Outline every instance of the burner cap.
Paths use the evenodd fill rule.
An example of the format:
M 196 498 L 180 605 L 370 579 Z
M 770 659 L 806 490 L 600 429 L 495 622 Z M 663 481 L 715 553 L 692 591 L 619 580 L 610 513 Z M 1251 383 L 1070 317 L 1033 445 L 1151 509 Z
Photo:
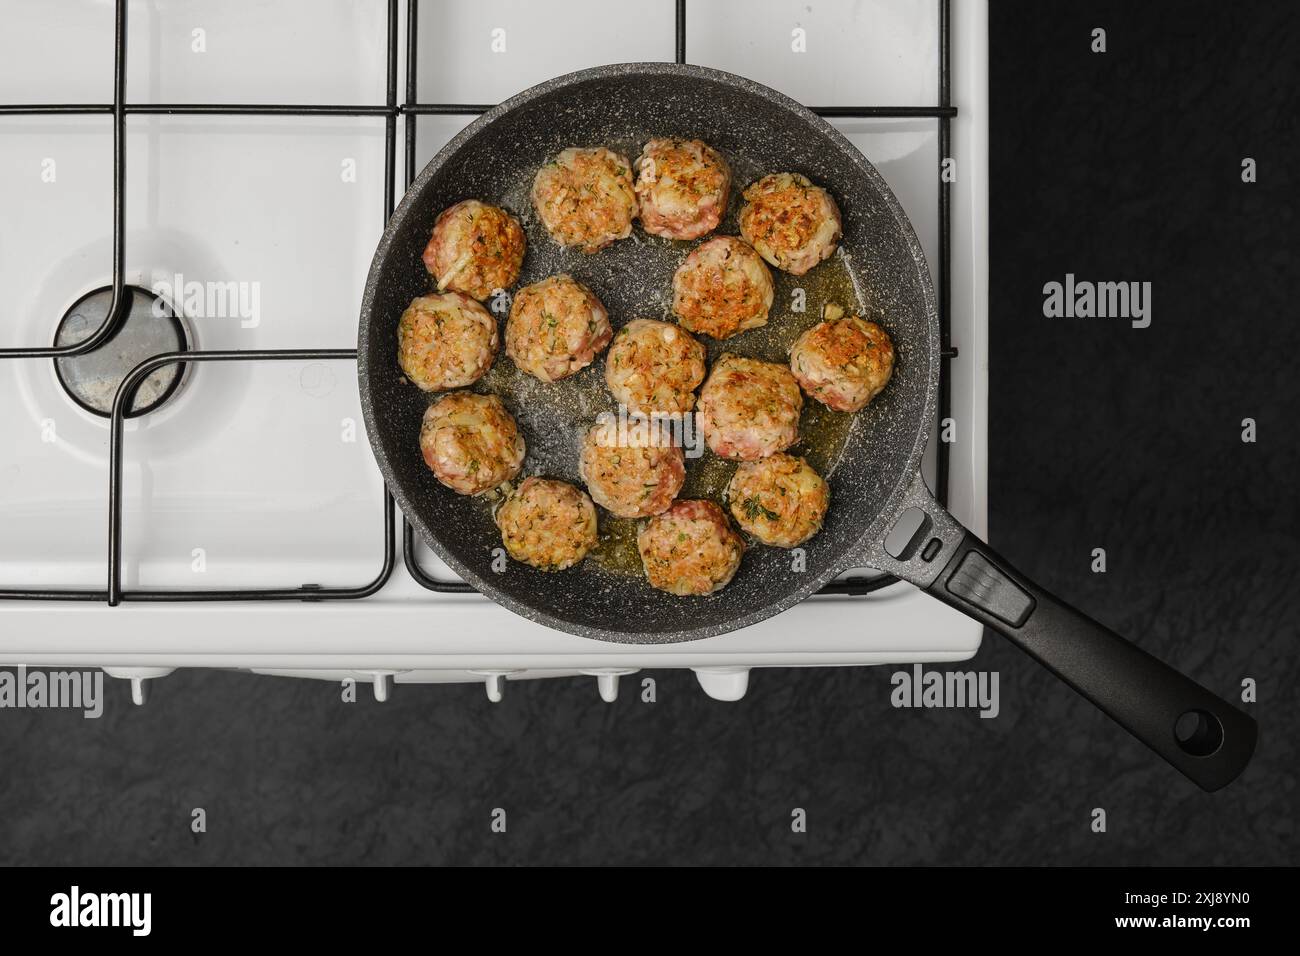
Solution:
M 133 368 L 154 355 L 187 349 L 187 339 L 183 325 L 169 305 L 149 291 L 128 285 L 124 291 L 131 297 L 129 312 L 112 338 L 95 350 L 82 355 L 55 359 L 54 364 L 60 383 L 76 403 L 93 414 L 109 417 L 117 388 Z M 112 302 L 112 287 L 105 287 L 90 292 L 75 303 L 60 321 L 55 337 L 55 346 L 69 346 L 85 340 L 103 323 Z M 126 417 L 136 417 L 157 409 L 176 392 L 184 371 L 183 363 L 156 369 L 140 384 Z

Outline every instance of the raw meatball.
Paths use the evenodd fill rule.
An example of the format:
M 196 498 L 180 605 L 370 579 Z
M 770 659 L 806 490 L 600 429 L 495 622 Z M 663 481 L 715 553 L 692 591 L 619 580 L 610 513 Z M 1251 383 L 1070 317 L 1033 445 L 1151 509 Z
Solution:
M 716 503 L 703 500 L 677 501 L 668 511 L 649 520 L 638 533 L 637 544 L 649 583 L 655 588 L 683 596 L 711 594 L 730 582 L 739 567 L 745 548 L 743 540 L 731 527 L 724 512 Z
M 447 292 L 416 298 L 400 317 L 398 329 L 398 362 L 407 378 L 424 391 L 440 391 L 468 386 L 485 374 L 491 366 L 500 346 L 496 320 L 479 302 L 460 292 Z
M 797 441 L 802 399 L 798 384 L 787 367 L 775 363 L 724 353 L 715 364 L 701 391 L 699 403 L 698 423 L 711 450 L 722 458 L 745 461 L 755 460 L 786 449 Z
M 423 260 L 427 269 L 436 279 L 439 291 L 449 289 L 466 293 L 479 300 L 485 300 L 497 290 L 507 288 L 517 281 L 525 251 L 525 235 L 518 221 L 503 209 L 471 199 L 460 202 L 443 211 L 436 220 L 431 239 L 423 253 Z
M 597 252 L 614 241 L 629 236 L 637 207 L 630 165 L 626 158 L 604 148 L 568 148 L 539 170 L 532 186 L 532 201 L 541 221 L 554 240 L 564 246 L 573 246 L 588 254 Z
M 741 235 L 772 265 L 795 275 L 801 275 L 832 255 L 841 236 L 841 217 L 836 203 L 826 190 L 813 184 L 804 176 L 792 173 L 779 173 L 764 177 L 747 188 L 742 195 L 746 201 L 740 214 Z
M 597 297 L 585 286 L 567 275 L 555 275 L 523 288 L 515 295 L 506 329 L 506 351 L 523 371 L 545 382 L 553 382 L 567 377 L 588 366 L 613 338 L 607 312 Z
M 635 189 L 639 204 L 639 215 L 646 232 L 672 239 L 689 240 L 697 238 L 715 229 L 726 211 L 731 177 L 730 169 L 720 154 L 700 140 L 655 139 L 646 144 L 638 161 Z
M 525 443 L 514 420 L 497 397 L 461 391 L 448 393 L 431 405 L 424 415 L 419 442 L 425 461 L 440 483 L 460 494 L 475 495 L 489 490 L 517 476 L 525 456 Z
M 837 411 L 856 412 L 869 403 L 885 386 L 891 377 L 895 358 L 893 345 L 886 331 L 877 323 L 855 316 L 843 317 L 839 310 L 827 308 L 828 318 L 804 332 L 793 344 L 790 355 L 790 367 L 796 379 L 809 396 Z
M 740 464 L 728 485 L 727 496 L 731 513 L 742 528 L 764 544 L 784 548 L 796 547 L 820 531 L 829 503 L 829 486 L 802 458 L 781 453 L 759 460 Z
M 679 446 L 653 444 L 642 431 L 629 429 L 626 443 L 620 444 L 617 427 L 598 424 L 588 431 L 582 450 L 579 465 L 580 475 L 595 502 L 617 516 L 627 518 L 647 517 L 665 511 L 682 488 L 685 478 L 684 454 Z
M 512 558 L 545 571 L 561 571 L 581 561 L 597 542 L 597 515 L 592 501 L 583 491 L 566 482 L 529 476 L 505 501 L 495 515 L 505 548 Z
M 674 292 L 673 309 L 681 324 L 690 331 L 722 339 L 742 331 L 765 325 L 774 296 L 774 288 L 770 272 L 754 249 L 736 237 L 714 237 L 693 250 L 676 272 L 673 282 Z
M 613 397 L 631 412 L 646 415 L 657 413 L 687 413 L 695 406 L 695 390 L 703 380 L 706 372 L 705 347 L 684 330 L 673 324 L 649 319 L 635 319 L 623 327 L 614 338 L 606 360 L 606 382 Z

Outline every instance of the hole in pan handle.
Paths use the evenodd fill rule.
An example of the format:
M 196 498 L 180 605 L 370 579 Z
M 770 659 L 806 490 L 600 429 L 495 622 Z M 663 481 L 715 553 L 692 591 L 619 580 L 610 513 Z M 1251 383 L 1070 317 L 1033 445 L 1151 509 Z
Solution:
M 937 503 L 918 473 L 894 510 L 895 520 L 914 507 L 926 515 L 905 545 L 878 543 L 864 562 L 898 576 L 1000 633 L 1082 695 L 1203 789 L 1212 792 L 1228 784 L 1243 771 L 1254 753 L 1258 730 L 1254 720 L 1213 693 L 1027 579 L 985 543 L 962 526 Z

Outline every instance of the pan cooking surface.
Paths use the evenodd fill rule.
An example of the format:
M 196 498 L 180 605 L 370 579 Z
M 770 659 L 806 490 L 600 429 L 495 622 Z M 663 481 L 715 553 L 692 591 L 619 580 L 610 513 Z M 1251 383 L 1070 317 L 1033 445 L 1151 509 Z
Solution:
M 703 637 L 761 619 L 805 596 L 852 563 L 861 541 L 903 480 L 914 472 L 928 425 L 936 360 L 932 293 L 916 239 L 891 194 L 854 148 L 818 120 L 769 90 L 728 75 L 693 67 L 652 64 L 600 68 L 545 83 L 487 114 L 435 157 L 396 211 L 374 260 L 363 307 L 359 352 L 363 409 L 378 460 L 403 511 L 436 551 L 472 584 L 519 613 L 576 633 L 623 642 L 670 641 Z M 805 545 L 806 571 L 792 571 L 790 552 L 754 545 L 732 584 L 708 598 L 679 598 L 656 591 L 644 581 L 633 541 L 636 522 L 601 513 L 601 544 L 589 559 L 570 571 L 550 575 L 510 560 L 504 573 L 492 570 L 492 550 L 501 546 L 488 501 L 462 498 L 439 485 L 422 461 L 417 442 L 421 417 L 432 398 L 404 380 L 396 363 L 396 321 L 410 300 L 434 286 L 420 259 L 438 211 L 466 197 L 502 205 L 521 218 L 529 247 L 518 287 L 564 271 L 590 287 L 605 305 L 616 330 L 635 317 L 671 321 L 672 275 L 698 241 L 680 242 L 646 235 L 637 225 L 630 236 L 591 256 L 556 245 L 538 221 L 528 197 L 535 170 L 563 147 L 606 145 L 634 162 L 646 140 L 659 136 L 698 137 L 723 153 L 734 173 L 728 213 L 715 235 L 735 235 L 743 187 L 767 172 L 796 171 L 827 187 L 841 207 L 845 235 L 837 254 L 800 278 L 773 269 L 776 291 L 768 325 L 719 342 L 702 336 L 711 364 L 725 350 L 785 364 L 790 343 L 832 303 L 881 322 L 894 340 L 898 359 L 891 384 L 856 416 L 836 413 L 806 398 L 796 452 L 829 480 L 833 498 L 823 531 Z M 503 352 L 473 391 L 499 394 L 523 430 L 529 451 L 520 477 L 535 474 L 580 483 L 577 466 L 581 437 L 599 413 L 617 409 L 604 384 L 604 352 L 586 370 L 557 383 L 542 383 L 520 371 Z M 718 500 L 735 466 L 705 452 L 689 462 L 683 495 Z M 791 311 L 793 289 L 805 290 L 805 312 Z

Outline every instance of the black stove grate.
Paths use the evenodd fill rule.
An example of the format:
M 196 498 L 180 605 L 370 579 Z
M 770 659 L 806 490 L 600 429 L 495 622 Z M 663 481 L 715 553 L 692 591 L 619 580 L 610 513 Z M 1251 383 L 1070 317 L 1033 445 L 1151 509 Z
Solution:
M 113 122 L 113 299 L 101 327 L 75 346 L 0 349 L 0 359 L 53 358 L 77 355 L 97 348 L 114 334 L 129 309 L 130 293 L 125 284 L 124 222 L 126 157 L 124 120 L 128 114 L 311 115 L 384 116 L 386 126 L 385 221 L 394 207 L 397 100 L 398 2 L 387 0 L 387 91 L 385 106 L 290 105 L 129 104 L 125 101 L 127 62 L 127 0 L 115 0 L 114 100 L 112 104 L 0 105 L 0 115 L 111 113 Z M 0 599 L 102 601 L 114 606 L 123 601 L 185 602 L 208 601 L 358 599 L 377 593 L 388 581 L 395 566 L 396 531 L 393 500 L 385 487 L 383 496 L 384 550 L 380 572 L 368 583 L 353 587 L 324 587 L 313 584 L 276 588 L 142 590 L 122 588 L 122 499 L 123 423 L 136 389 L 152 370 L 176 363 L 304 360 L 309 361 L 356 360 L 356 350 L 315 349 L 311 350 L 184 351 L 156 356 L 143 362 L 130 373 L 116 395 L 110 419 L 109 534 L 106 589 L 0 589 Z
M 398 1 L 387 0 L 386 96 L 384 105 L 313 104 L 291 105 L 237 104 L 130 104 L 126 103 L 127 0 L 115 0 L 113 104 L 32 104 L 0 105 L 0 115 L 108 114 L 113 120 L 113 300 L 101 326 L 83 341 L 70 346 L 0 348 L 0 359 L 56 359 L 90 352 L 111 338 L 127 314 L 131 296 L 125 284 L 124 217 L 126 156 L 125 121 L 128 114 L 173 114 L 384 117 L 385 124 L 384 221 L 395 207 L 396 125 L 399 114 L 404 119 L 405 183 L 408 187 L 416 175 L 416 123 L 419 115 L 476 115 L 491 109 L 491 105 L 418 103 L 417 89 L 418 0 L 408 0 L 405 101 L 397 104 Z M 0 589 L 0 599 L 102 601 L 114 606 L 123 601 L 173 602 L 361 599 L 373 595 L 387 583 L 395 566 L 396 533 L 393 501 L 386 488 L 383 497 L 384 553 L 380 572 L 368 583 L 353 587 L 324 587 L 313 584 L 276 588 L 188 590 L 123 589 L 122 584 L 122 501 L 123 423 L 137 388 L 152 371 L 174 363 L 356 360 L 356 351 L 347 349 L 289 350 L 184 351 L 154 356 L 133 369 L 117 393 L 110 419 L 109 534 L 106 589 Z M 939 102 L 937 106 L 813 107 L 823 117 L 860 118 L 933 118 L 938 122 L 939 160 L 950 157 L 951 121 L 958 111 L 951 105 L 949 0 L 939 0 Z M 942 350 L 937 414 L 940 422 L 951 413 L 951 385 L 947 362 L 957 354 L 950 341 L 951 205 L 949 184 L 941 175 L 938 179 L 939 246 L 937 284 Z M 413 528 L 403 520 L 403 560 L 413 579 L 431 591 L 465 594 L 474 590 L 464 582 L 438 580 L 419 565 Z M 897 582 L 887 576 L 850 576 L 831 583 L 822 593 L 860 596 Z M 948 499 L 949 449 L 942 441 L 936 447 L 936 496 L 942 505 Z M 675 55 L 678 63 L 686 62 L 686 0 L 675 0 Z

